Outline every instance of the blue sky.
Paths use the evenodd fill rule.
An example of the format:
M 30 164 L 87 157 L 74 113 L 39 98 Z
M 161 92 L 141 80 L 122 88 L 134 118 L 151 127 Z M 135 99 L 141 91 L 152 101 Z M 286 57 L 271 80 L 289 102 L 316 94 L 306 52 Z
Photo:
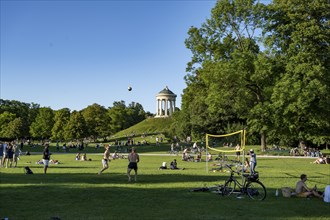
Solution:
M 16 100 L 28 103 L 36 103 L 56 110 L 67 107 L 73 110 L 80 110 L 94 103 L 107 107 L 111 107 L 114 101 L 124 100 L 127 105 L 133 101 L 142 104 L 145 110 L 155 114 L 156 106 L 156 94 L 167 86 L 177 95 L 177 107 L 181 108 L 181 94 L 186 85 L 184 81 L 186 64 L 190 61 L 191 53 L 185 46 L 184 42 L 187 37 L 188 29 L 192 26 L 198 27 L 209 18 L 216 1 L 179 1 L 171 0 L 137 1 L 113 1 L 109 0 L 97 1 L 1 1 L 1 99 Z M 130 92 L 126 91 L 129 84 L 134 89 Z

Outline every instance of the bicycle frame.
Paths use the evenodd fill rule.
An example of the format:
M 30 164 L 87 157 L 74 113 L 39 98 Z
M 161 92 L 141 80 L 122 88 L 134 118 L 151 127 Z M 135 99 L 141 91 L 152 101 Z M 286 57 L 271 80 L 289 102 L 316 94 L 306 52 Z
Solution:
M 231 194 L 235 192 L 235 193 L 246 194 L 252 199 L 259 200 L 264 200 L 266 197 L 266 190 L 263 184 L 258 180 L 258 176 L 254 179 L 252 179 L 250 175 L 242 174 L 243 182 L 241 183 L 238 181 L 234 175 L 235 173 L 241 176 L 240 172 L 235 171 L 231 168 L 232 167 L 227 165 L 231 172 L 229 179 L 226 181 L 222 192 L 222 195 L 226 196 Z
M 235 183 L 238 187 L 240 192 L 244 193 L 244 190 L 248 181 L 247 179 L 248 178 L 243 175 L 242 176 L 243 181 L 242 183 L 238 181 L 236 177 L 234 175 L 235 173 L 239 175 L 240 175 L 240 173 L 236 171 L 232 170 L 232 168 L 228 166 L 226 166 L 230 168 L 231 172 L 231 174 L 228 180 L 227 179 L 227 183 L 229 181 L 234 181 Z

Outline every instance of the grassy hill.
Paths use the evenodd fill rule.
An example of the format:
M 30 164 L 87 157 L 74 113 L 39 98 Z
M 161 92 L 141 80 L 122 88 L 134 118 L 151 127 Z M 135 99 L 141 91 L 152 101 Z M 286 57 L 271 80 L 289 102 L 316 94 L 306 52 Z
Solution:
M 171 123 L 171 119 L 169 118 L 149 118 L 133 126 L 119 132 L 112 136 L 111 139 L 115 139 L 117 138 L 129 136 L 134 134 L 136 136 L 140 136 L 144 134 L 146 135 L 159 134 L 165 133 L 168 128 L 170 127 Z

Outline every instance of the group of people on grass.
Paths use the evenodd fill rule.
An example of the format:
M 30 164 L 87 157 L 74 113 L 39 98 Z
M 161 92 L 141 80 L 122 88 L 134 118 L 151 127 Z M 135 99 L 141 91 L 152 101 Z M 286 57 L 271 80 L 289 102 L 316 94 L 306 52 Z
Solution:
M 174 159 L 170 164 L 170 165 L 169 169 L 173 170 L 180 170 L 181 168 L 178 168 L 176 159 Z M 160 165 L 159 170 L 161 170 L 168 169 L 167 166 L 167 162 L 163 162 L 161 166 Z M 184 168 L 182 168 L 182 170 L 186 169 Z
M 132 148 L 131 153 L 129 153 L 128 158 L 129 163 L 128 166 L 127 170 L 128 182 L 131 182 L 132 178 L 131 176 L 131 172 L 133 169 L 135 173 L 134 177 L 134 180 L 137 181 L 137 172 L 138 168 L 137 163 L 139 162 L 140 158 L 139 159 L 139 154 L 137 153 L 135 148 Z M 109 168 L 110 156 L 110 145 L 106 145 L 102 160 L 101 161 L 102 165 L 102 169 L 98 172 L 99 175 L 107 169 Z M 44 164 L 44 174 L 46 174 L 50 162 L 50 158 L 51 154 L 49 150 L 49 144 L 45 144 L 45 147 L 42 154 L 43 155 L 42 162 L 43 166 Z M 80 159 L 82 158 L 87 160 L 87 158 L 85 154 L 81 157 L 80 153 L 76 154 L 76 159 Z
M 293 194 L 298 197 L 313 197 L 324 198 L 324 201 L 330 202 L 330 185 L 327 186 L 324 193 L 317 190 L 316 185 L 312 188 L 309 188 L 306 184 L 307 179 L 307 175 L 302 174 L 299 181 L 297 183 Z M 1 165 L 2 167 L 6 162 L 6 167 L 8 167 L 8 162 L 10 162 L 10 168 L 14 162 L 14 168 L 17 164 L 17 159 L 19 156 L 18 151 L 19 153 L 19 149 L 16 144 L 9 142 L 11 143 L 2 143 L 0 147 L 1 147 L 0 152 L 2 152 Z M 128 155 L 128 162 L 127 172 L 128 182 L 132 181 L 131 171 L 134 170 L 134 180 L 137 181 L 138 167 L 137 165 L 140 160 L 139 155 L 134 147 Z M 255 153 L 253 149 L 250 149 L 248 154 L 250 157 L 250 161 L 246 158 L 245 162 L 242 169 L 245 171 L 249 170 L 251 174 L 256 173 L 255 169 L 257 165 L 257 158 Z M 49 163 L 59 163 L 55 160 L 50 160 L 51 154 L 49 148 L 49 144 L 45 144 L 45 147 L 42 154 L 42 159 L 39 163 L 44 165 L 44 174 L 46 174 L 48 169 Z M 107 169 L 109 168 L 110 157 L 110 146 L 106 144 L 102 160 L 102 169 L 98 173 L 99 175 Z M 179 169 L 175 158 L 170 164 L 169 169 L 174 170 Z M 76 160 L 87 160 L 86 153 L 82 155 L 79 152 L 76 156 Z M 167 163 L 165 161 L 159 169 L 167 169 Z M 116 158 L 115 152 L 112 157 Z
M 76 155 L 75 160 L 80 161 L 87 161 L 88 159 L 87 158 L 87 154 L 85 153 L 81 154 L 79 151 Z M 90 159 L 89 159 L 90 161 L 92 160 Z
M 182 154 L 182 161 L 199 162 L 203 161 L 202 160 L 202 152 L 199 150 L 193 151 L 195 150 L 186 147 L 183 151 Z
M 0 166 L 8 168 L 9 167 L 16 167 L 19 159 L 19 157 L 21 154 L 22 153 L 19 147 L 14 141 L 11 142 L 7 142 L 1 143 L 0 141 Z

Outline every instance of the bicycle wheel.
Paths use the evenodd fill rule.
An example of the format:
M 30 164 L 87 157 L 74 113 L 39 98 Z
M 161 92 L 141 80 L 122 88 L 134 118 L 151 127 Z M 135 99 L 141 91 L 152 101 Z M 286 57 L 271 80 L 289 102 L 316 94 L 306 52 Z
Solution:
M 254 182 L 249 182 L 246 186 L 246 192 L 251 199 L 258 200 L 264 200 L 266 197 L 266 189 L 264 185 L 261 182 L 257 181 L 252 181 Z
M 227 181 L 224 186 L 222 190 L 222 194 L 223 196 L 227 196 L 231 195 L 234 191 L 236 186 L 236 182 L 235 181 L 230 179 L 230 180 Z

